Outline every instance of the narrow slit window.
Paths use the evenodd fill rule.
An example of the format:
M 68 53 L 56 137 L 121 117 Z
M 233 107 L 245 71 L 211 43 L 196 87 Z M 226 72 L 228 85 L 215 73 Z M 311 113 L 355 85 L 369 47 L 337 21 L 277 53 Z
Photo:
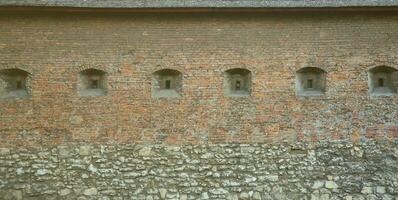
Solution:
M 308 79 L 307 82 L 307 89 L 313 89 L 313 80 L 312 79 Z
M 378 80 L 378 86 L 380 87 L 384 87 L 384 80 L 385 79 L 381 78 L 379 79 Z
M 235 88 L 237 90 L 241 90 L 241 81 L 237 80 L 239 81 L 236 81 Z
M 91 88 L 94 89 L 100 88 L 99 87 L 98 80 L 92 80 L 91 84 Z
M 19 89 L 17 90 L 22 89 L 23 89 L 22 85 L 22 81 L 17 81 L 16 84 L 16 89 Z
M 171 80 L 166 80 L 165 83 L 165 89 L 171 89 Z

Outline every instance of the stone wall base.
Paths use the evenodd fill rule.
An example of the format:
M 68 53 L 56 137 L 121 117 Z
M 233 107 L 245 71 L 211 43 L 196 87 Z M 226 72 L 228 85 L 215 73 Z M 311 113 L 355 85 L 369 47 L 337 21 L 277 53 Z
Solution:
M 387 142 L 367 141 L 356 143 L 338 141 L 332 142 L 277 144 L 218 144 L 171 146 L 163 145 L 105 144 L 83 143 L 65 143 L 51 147 L 17 148 L 0 148 L 0 198 L 5 199 L 348 199 L 398 199 L 398 142 Z

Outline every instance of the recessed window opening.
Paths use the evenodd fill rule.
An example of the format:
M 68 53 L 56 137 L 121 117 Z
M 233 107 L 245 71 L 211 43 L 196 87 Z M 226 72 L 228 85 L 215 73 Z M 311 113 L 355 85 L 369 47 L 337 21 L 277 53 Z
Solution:
M 92 68 L 81 71 L 79 74 L 78 81 L 78 92 L 79 96 L 98 96 L 105 95 L 106 93 L 106 72 Z
M 326 77 L 326 72 L 323 70 L 319 68 L 313 67 L 308 67 L 300 69 L 296 73 L 296 94 L 300 96 L 314 96 L 321 95 L 325 93 Z
M 24 98 L 29 96 L 27 88 L 27 81 L 29 73 L 25 71 L 18 69 L 3 69 L 5 70 L 0 70 L 0 98 Z
M 164 69 L 157 71 L 152 74 L 152 96 L 156 98 L 165 97 L 165 98 L 172 97 L 180 97 L 180 95 L 182 88 L 182 75 L 179 71 L 171 69 Z
M 231 69 L 224 72 L 224 94 L 227 96 L 238 96 L 236 97 L 243 96 L 248 96 L 250 95 L 251 87 L 251 73 L 249 70 L 241 68 L 233 68 L 235 69 Z
M 396 90 L 398 78 L 398 71 L 394 68 L 386 66 L 379 66 L 374 68 L 373 68 L 368 71 L 368 82 L 370 94 L 374 96 L 387 96 L 396 94 Z

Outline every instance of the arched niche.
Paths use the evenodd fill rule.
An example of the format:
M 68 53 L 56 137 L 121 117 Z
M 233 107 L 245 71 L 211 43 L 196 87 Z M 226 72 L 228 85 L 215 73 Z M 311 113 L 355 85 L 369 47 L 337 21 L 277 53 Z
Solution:
M 0 70 L 0 98 L 25 98 L 29 96 L 28 88 L 28 79 L 29 73 L 23 70 L 15 68 L 11 69 L 6 69 Z
M 249 96 L 251 91 L 251 71 L 241 68 L 235 68 L 227 70 L 224 73 L 224 94 L 227 96 L 237 96 L 235 97 L 244 96 Z
M 176 70 L 172 69 L 162 69 L 157 71 L 152 74 L 152 96 L 156 98 L 162 98 L 160 97 L 168 98 L 179 97 L 181 96 L 182 82 L 182 73 Z
M 79 72 L 78 79 L 78 95 L 81 96 L 98 96 L 105 95 L 107 91 L 106 74 L 107 73 L 101 70 L 90 68 Z
M 326 87 L 326 73 L 323 69 L 315 67 L 307 67 L 301 69 L 296 72 L 296 94 L 299 96 L 313 96 L 322 95 L 325 93 Z
M 398 70 L 394 68 L 386 66 L 379 66 L 373 68 L 368 71 L 368 82 L 370 94 L 374 96 L 387 96 L 396 94 L 396 90 L 397 84 L 396 86 L 396 81 L 398 81 Z

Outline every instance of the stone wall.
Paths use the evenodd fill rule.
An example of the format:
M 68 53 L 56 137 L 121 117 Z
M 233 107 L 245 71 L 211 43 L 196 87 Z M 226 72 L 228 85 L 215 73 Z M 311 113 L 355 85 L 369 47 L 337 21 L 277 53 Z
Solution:
M 13 148 L 0 148 L 0 199 L 166 199 L 314 199 L 359 199 L 371 199 L 398 200 L 398 142 L 378 142 L 369 140 L 355 144 L 342 141 L 336 142 L 261 144 L 225 144 L 172 146 L 164 145 L 105 144 L 69 143 L 51 147 Z
M 378 97 L 372 97 L 368 90 L 368 69 L 382 65 L 398 68 L 398 14 L 394 12 L 311 12 L 237 13 L 130 13 L 5 12 L 0 13 L 0 69 L 11 68 L 20 68 L 30 73 L 30 99 L 0 99 L 0 142 L 2 146 L 50 144 L 66 141 L 113 141 L 127 143 L 160 143 L 177 144 L 273 142 L 303 140 L 325 140 L 369 137 L 394 138 L 398 136 L 398 95 Z M 295 91 L 295 72 L 305 67 L 318 67 L 326 71 L 326 90 L 324 95 L 312 97 L 298 97 Z M 181 98 L 154 98 L 151 94 L 152 73 L 165 68 L 177 69 L 182 75 Z M 85 97 L 78 96 L 78 76 L 81 71 L 92 67 L 107 73 L 106 95 Z M 247 96 L 231 97 L 224 94 L 223 73 L 231 68 L 243 68 L 251 71 L 251 93 Z

